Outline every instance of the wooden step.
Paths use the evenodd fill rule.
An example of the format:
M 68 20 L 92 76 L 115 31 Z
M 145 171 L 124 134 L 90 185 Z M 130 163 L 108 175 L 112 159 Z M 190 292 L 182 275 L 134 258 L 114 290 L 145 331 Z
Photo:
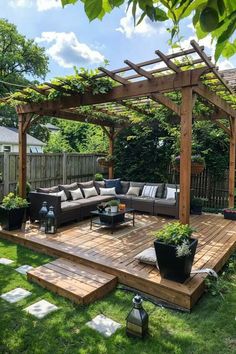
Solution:
M 96 269 L 73 262 L 63 258 L 60 258 L 31 270 L 27 274 L 28 280 L 35 282 L 45 288 L 71 300 L 74 302 L 81 304 L 87 304 L 95 301 L 103 297 L 115 288 L 117 283 L 117 277 Z

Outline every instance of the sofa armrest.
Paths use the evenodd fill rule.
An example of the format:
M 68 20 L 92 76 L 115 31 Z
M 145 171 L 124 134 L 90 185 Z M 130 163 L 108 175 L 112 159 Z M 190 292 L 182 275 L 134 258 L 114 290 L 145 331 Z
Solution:
M 30 192 L 29 195 L 30 209 L 29 207 L 30 213 L 30 217 L 33 221 L 34 220 L 38 219 L 39 213 L 40 208 L 41 210 L 42 204 L 45 200 L 48 204 L 48 207 L 53 205 L 54 209 L 54 212 L 57 219 L 60 216 L 61 212 L 61 197 L 59 196 L 51 195 L 46 193 L 34 192 Z

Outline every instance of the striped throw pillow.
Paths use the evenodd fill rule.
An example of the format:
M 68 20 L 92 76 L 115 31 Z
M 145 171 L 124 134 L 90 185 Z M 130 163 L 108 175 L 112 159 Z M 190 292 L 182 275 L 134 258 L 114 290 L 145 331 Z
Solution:
M 143 188 L 142 195 L 140 196 L 144 197 L 148 197 L 155 198 L 157 192 L 158 186 L 153 186 L 145 185 Z

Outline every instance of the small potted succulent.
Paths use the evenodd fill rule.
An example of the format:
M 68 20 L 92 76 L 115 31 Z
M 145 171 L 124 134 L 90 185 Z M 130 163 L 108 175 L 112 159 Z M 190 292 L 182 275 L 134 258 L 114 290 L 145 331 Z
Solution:
M 194 230 L 188 225 L 184 225 L 179 222 L 167 223 L 161 230 L 159 230 L 153 234 L 157 238 L 154 242 L 154 246 L 156 254 L 159 270 L 162 278 L 171 280 L 182 283 L 189 278 L 191 271 L 194 258 L 198 241 L 197 239 L 192 238 L 192 234 Z
M 114 200 L 116 199 L 109 201 L 108 204 L 110 206 L 112 214 L 113 213 L 117 213 L 119 204 L 120 204 L 120 201 L 118 200 Z
M 4 197 L 1 205 L 0 206 L 0 222 L 3 229 L 8 231 L 12 230 L 19 229 L 21 228 L 25 213 L 26 210 L 29 204 L 27 200 L 22 198 L 18 196 L 13 193 L 9 193 L 8 195 Z
M 204 202 L 207 200 L 204 198 L 192 198 L 191 201 L 191 214 L 197 215 L 201 215 L 202 213 L 202 208 L 204 204 Z
M 224 216 L 225 219 L 234 220 L 236 220 L 236 208 L 227 208 L 223 210 Z
M 193 175 L 197 175 L 204 171 L 205 165 L 205 161 L 204 157 L 203 157 L 199 155 L 192 155 L 191 158 L 191 174 Z M 174 156 L 173 163 L 174 169 L 179 172 L 180 170 L 180 156 L 176 156 L 175 158 Z
M 103 181 L 104 180 L 103 176 L 104 175 L 100 173 L 96 173 L 94 176 L 94 180 L 97 181 Z

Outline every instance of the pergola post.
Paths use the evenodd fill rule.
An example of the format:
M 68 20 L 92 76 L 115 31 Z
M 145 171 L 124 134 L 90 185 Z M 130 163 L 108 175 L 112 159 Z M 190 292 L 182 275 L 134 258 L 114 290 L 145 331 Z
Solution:
M 181 120 L 181 125 L 180 148 L 180 189 L 179 210 L 179 214 L 180 222 L 184 224 L 188 224 L 190 216 L 190 199 L 191 177 L 191 158 L 192 136 L 192 109 L 193 103 L 192 98 L 192 88 L 190 87 L 182 88 Z
M 26 132 L 24 128 L 25 120 L 25 114 L 19 114 L 18 116 L 19 136 L 19 195 L 24 198 L 26 197 L 26 173 L 27 173 L 26 169 L 26 165 L 27 143 Z
M 232 117 L 231 119 L 230 132 L 230 147 L 229 166 L 229 207 L 232 208 L 234 207 L 234 199 L 235 179 L 235 160 L 236 136 L 236 119 Z
M 115 131 L 113 127 L 111 127 L 109 133 L 109 155 L 113 156 L 114 152 L 114 131 Z M 109 165 L 109 179 L 115 178 L 114 177 L 114 166 L 113 163 L 110 167 Z

